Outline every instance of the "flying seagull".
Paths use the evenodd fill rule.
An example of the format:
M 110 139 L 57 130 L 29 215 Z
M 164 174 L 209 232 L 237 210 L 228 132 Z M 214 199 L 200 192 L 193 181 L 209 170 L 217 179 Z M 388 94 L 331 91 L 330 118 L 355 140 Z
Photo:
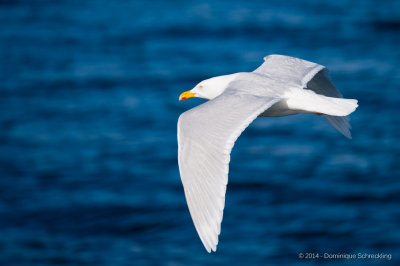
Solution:
M 230 153 L 236 140 L 245 128 L 257 117 L 277 117 L 304 113 L 322 115 L 340 132 L 347 138 L 351 138 L 349 120 L 348 116 L 358 107 L 357 100 L 353 99 L 343 99 L 341 94 L 329 78 L 328 70 L 324 66 L 297 58 L 281 55 L 270 55 L 264 58 L 264 63 L 253 72 L 243 72 L 215 77 L 202 81 L 190 91 L 183 92 L 178 100 L 184 100 L 194 97 L 210 100 L 181 114 L 178 121 L 178 163 L 186 199 L 192 219 L 200 239 L 208 252 L 216 251 L 222 221 L 229 167 Z

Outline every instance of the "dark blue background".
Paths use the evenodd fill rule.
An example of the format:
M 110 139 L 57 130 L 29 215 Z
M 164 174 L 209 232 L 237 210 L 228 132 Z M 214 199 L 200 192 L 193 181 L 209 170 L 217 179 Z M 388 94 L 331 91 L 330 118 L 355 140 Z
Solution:
M 330 1 L 121 1 L 94 0 L 90 1 L 27 1 L 0 0 L 0 265 L 7 265 L 162 265 L 246 265 L 343 263 L 352 264 L 400 264 L 400 259 L 400 69 L 400 2 L 396 0 Z M 358 98 L 360 106 L 352 116 L 353 140 L 349 141 L 329 125 L 322 117 L 299 115 L 290 117 L 257 119 L 238 140 L 232 154 L 224 220 L 217 253 L 208 255 L 197 236 L 186 205 L 177 165 L 176 123 L 179 114 L 203 102 L 197 99 L 178 103 L 178 96 L 205 78 L 242 71 L 252 71 L 262 63 L 262 57 L 272 53 L 287 54 L 323 64 L 329 68 L 334 81 L 346 98 Z M 393 255 L 393 260 L 299 260 L 298 252 L 339 253 L 384 253 Z

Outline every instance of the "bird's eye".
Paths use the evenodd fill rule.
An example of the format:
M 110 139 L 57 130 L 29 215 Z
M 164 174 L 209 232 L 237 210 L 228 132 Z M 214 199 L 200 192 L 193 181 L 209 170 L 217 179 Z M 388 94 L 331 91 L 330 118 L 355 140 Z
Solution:
M 201 85 L 198 86 L 200 90 L 201 89 L 204 87 Z

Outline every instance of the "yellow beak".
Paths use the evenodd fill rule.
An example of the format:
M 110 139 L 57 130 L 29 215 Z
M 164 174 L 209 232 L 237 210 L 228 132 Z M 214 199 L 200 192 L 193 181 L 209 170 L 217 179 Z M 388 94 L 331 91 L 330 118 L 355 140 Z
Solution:
M 195 97 L 196 94 L 191 92 L 192 91 L 185 91 L 187 92 L 183 92 L 179 97 L 179 100 L 184 100 Z

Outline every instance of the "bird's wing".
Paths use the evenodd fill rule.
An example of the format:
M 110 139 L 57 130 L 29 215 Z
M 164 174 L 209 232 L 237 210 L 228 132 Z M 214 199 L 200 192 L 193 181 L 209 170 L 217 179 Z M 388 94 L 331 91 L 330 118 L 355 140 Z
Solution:
M 315 93 L 330 97 L 342 98 L 342 95 L 330 79 L 328 68 L 324 68 L 318 72 L 306 85 L 306 89 L 314 91 Z M 349 121 L 350 120 L 349 116 L 337 116 L 323 115 L 329 122 L 329 123 L 345 136 L 351 140 L 351 133 L 350 131 L 351 127 Z
M 341 94 L 330 79 L 328 70 L 323 66 L 309 61 L 282 55 L 271 55 L 264 57 L 264 63 L 253 72 L 266 76 L 273 77 L 286 84 L 296 84 L 300 87 L 314 91 L 315 93 L 330 97 L 342 98 Z M 337 116 L 324 115 L 331 125 L 348 138 L 351 138 L 349 118 L 348 116 L 339 117 Z
M 196 229 L 201 240 L 208 252 L 215 251 L 218 243 L 225 202 L 225 196 L 231 150 L 236 140 L 244 129 L 261 113 L 280 100 L 280 98 L 260 97 L 247 94 L 225 93 L 216 98 L 187 111 L 180 116 L 178 122 L 178 163 L 187 203 Z
M 315 74 L 311 80 L 306 84 L 306 89 L 308 89 L 312 90 L 318 94 L 319 94 L 330 97 L 342 98 L 342 95 L 330 79 L 328 69 L 324 68 L 322 70 Z
M 305 88 L 307 83 L 320 71 L 325 68 L 324 66 L 308 61 L 288 56 L 280 55 L 271 55 L 264 57 L 264 63 L 252 72 L 271 77 L 279 79 L 288 84 L 293 83 Z

